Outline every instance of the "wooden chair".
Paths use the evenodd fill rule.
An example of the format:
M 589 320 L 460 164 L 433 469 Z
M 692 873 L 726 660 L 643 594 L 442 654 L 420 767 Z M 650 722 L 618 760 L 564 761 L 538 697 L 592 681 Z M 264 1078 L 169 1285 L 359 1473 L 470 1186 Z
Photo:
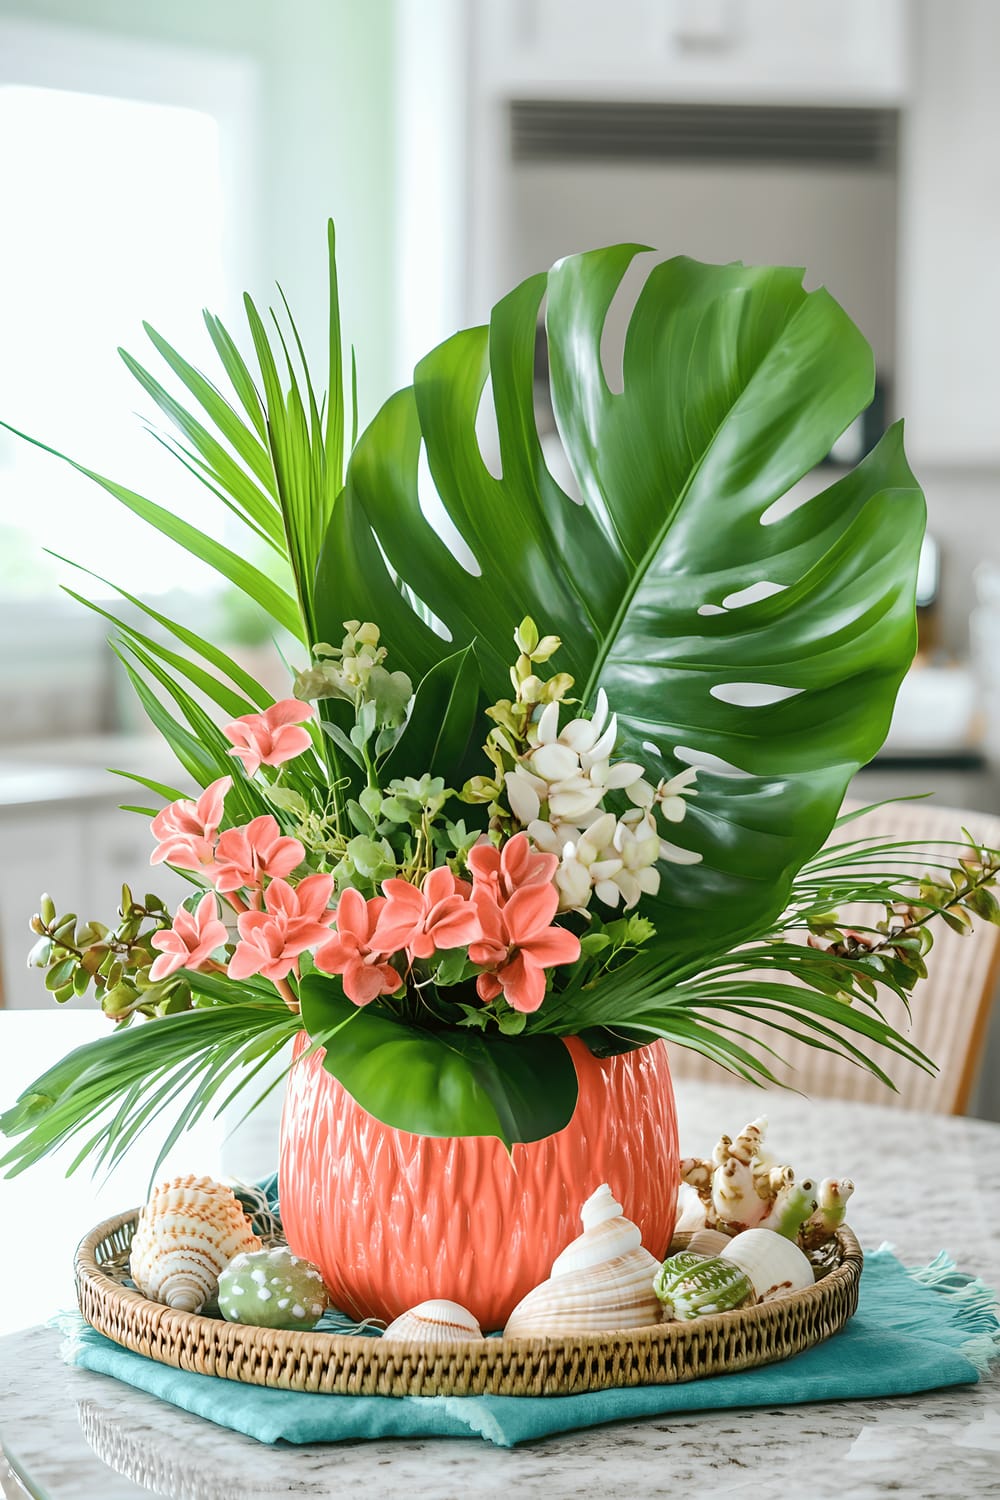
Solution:
M 746 1023 L 745 1035 L 767 1040 L 787 1063 L 787 1067 L 767 1059 L 775 1075 L 809 1095 L 862 1101 L 939 1113 L 961 1114 L 966 1110 L 975 1081 L 1000 970 L 1000 928 L 977 918 L 972 936 L 961 937 L 939 921 L 934 924 L 935 943 L 927 957 L 928 979 L 918 982 L 911 999 L 912 1020 L 900 1001 L 886 991 L 882 1003 L 884 1017 L 937 1064 L 939 1070 L 933 1077 L 887 1050 L 861 1042 L 862 1049 L 877 1060 L 899 1091 L 894 1093 L 860 1066 L 769 1030 L 760 1023 Z M 918 846 L 922 840 L 960 839 L 963 826 L 981 845 L 1000 849 L 1000 817 L 938 808 L 918 802 L 889 804 L 864 815 L 831 836 L 831 843 L 865 835 L 904 839 Z M 687 1049 L 670 1046 L 675 1077 L 716 1082 L 731 1080 L 733 1075 Z

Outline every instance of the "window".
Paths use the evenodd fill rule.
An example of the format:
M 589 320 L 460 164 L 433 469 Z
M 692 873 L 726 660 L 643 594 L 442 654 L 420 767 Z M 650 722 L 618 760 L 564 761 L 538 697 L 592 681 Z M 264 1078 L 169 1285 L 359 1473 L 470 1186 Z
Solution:
M 189 357 L 209 348 L 198 310 L 225 304 L 224 223 L 225 199 L 219 121 L 204 110 L 124 97 L 32 86 L 0 85 L 0 140 L 3 144 L 6 231 L 0 239 L 0 417 L 88 465 L 205 524 L 203 490 L 145 430 L 135 411 L 152 418 L 155 410 L 116 354 L 120 344 L 160 376 L 160 361 L 140 327 L 143 317 Z M 157 541 L 145 526 L 87 479 L 3 432 L 0 436 L 0 596 L 52 600 L 57 579 L 79 586 L 80 574 L 45 557 L 46 546 L 127 586 L 135 577 L 137 555 L 156 562 L 141 569 L 144 590 L 197 586 L 209 575 L 180 549 Z

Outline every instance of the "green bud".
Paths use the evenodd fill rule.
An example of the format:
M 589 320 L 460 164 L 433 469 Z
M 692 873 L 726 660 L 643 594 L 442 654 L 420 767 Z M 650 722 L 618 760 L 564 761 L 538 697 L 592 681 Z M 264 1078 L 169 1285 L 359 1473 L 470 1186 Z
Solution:
M 514 633 L 514 641 L 518 648 L 519 652 L 529 656 L 533 654 L 539 643 L 538 629 L 531 617 L 526 616 Z
M 56 916 L 56 909 L 52 898 L 46 893 L 41 895 L 39 908 L 42 921 L 50 925 L 54 920 Z
M 549 634 L 541 639 L 531 653 L 533 661 L 537 663 L 542 663 L 547 661 L 561 648 L 562 642 L 558 636 Z

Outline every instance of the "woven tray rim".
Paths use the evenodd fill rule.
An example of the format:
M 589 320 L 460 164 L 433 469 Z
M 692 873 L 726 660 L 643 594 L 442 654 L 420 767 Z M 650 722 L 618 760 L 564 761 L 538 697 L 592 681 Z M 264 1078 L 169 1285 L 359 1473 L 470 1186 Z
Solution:
M 137 1207 L 101 1222 L 80 1241 L 74 1263 L 78 1302 L 86 1322 L 119 1345 L 176 1368 L 279 1389 L 355 1395 L 567 1395 L 622 1386 L 675 1383 L 747 1369 L 789 1357 L 837 1333 L 855 1312 L 864 1254 L 852 1230 L 844 1224 L 837 1233 L 840 1261 L 810 1288 L 773 1302 L 697 1319 L 597 1335 L 540 1340 L 496 1338 L 417 1347 L 402 1341 L 317 1331 L 303 1332 L 256 1328 L 168 1308 L 119 1283 L 102 1271 L 102 1263 L 125 1248 L 140 1212 Z

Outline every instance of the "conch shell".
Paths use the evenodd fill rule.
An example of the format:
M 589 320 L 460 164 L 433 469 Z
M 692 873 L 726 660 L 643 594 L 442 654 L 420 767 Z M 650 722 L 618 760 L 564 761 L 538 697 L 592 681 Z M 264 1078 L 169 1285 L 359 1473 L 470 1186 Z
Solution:
M 436 1299 L 423 1302 L 401 1314 L 384 1331 L 383 1338 L 402 1340 L 422 1344 L 452 1342 L 464 1340 L 481 1340 L 483 1336 L 479 1325 L 471 1313 L 459 1304 L 449 1300 Z
M 607 1185 L 601 1185 L 580 1210 L 585 1232 L 568 1246 L 554 1261 L 550 1278 L 531 1291 L 514 1309 L 503 1332 L 505 1337 L 557 1337 L 608 1332 L 646 1326 L 659 1322 L 662 1309 L 651 1284 L 661 1265 L 642 1245 L 640 1229 L 622 1216 L 622 1210 Z
M 261 1250 L 262 1244 L 231 1189 L 207 1177 L 186 1176 L 159 1185 L 141 1211 L 130 1251 L 130 1273 L 139 1291 L 148 1298 L 183 1311 L 198 1312 L 216 1294 L 220 1274 L 238 1253 Z

